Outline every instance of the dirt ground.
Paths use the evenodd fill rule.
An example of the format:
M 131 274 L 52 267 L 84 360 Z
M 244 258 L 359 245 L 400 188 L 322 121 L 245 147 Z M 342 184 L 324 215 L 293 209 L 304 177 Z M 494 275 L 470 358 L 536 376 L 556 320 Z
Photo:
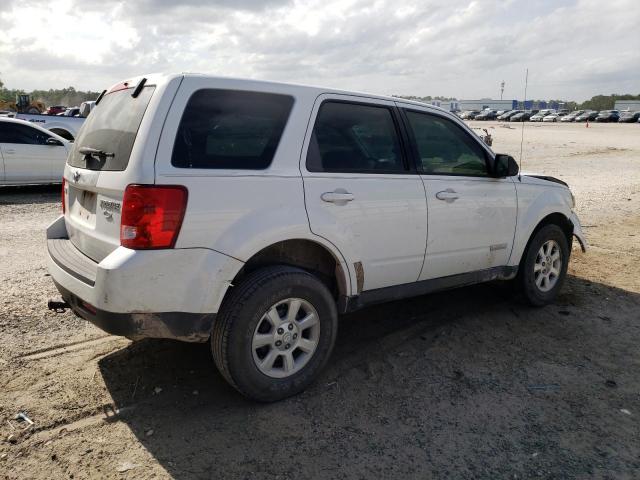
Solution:
M 341 318 L 336 351 L 320 379 L 302 395 L 275 404 L 261 405 L 244 400 L 218 375 L 206 346 L 166 341 L 132 342 L 107 335 L 69 313 L 56 314 L 46 311 L 46 300 L 57 295 L 46 269 L 44 229 L 59 213 L 59 187 L 0 189 L 0 478 L 234 478 L 289 479 L 325 478 L 640 479 L 640 144 L 640 125 L 526 124 L 523 170 L 554 175 L 570 183 L 591 249 L 584 255 L 574 246 L 569 278 L 557 303 L 539 310 L 524 306 L 506 285 L 486 284 L 378 306 Z M 519 155 L 522 125 L 471 122 L 488 128 L 495 138 L 494 151 Z M 27 428 L 14 418 L 24 411 L 35 424 Z

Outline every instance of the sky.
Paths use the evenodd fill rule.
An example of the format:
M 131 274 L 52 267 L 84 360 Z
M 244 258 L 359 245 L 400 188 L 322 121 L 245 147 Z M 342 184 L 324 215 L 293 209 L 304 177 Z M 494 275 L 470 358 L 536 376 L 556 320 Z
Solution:
M 0 77 L 7 88 L 44 89 L 72 86 L 80 90 L 100 90 L 131 76 L 156 72 L 197 72 L 218 75 L 309 84 L 390 95 L 445 96 L 461 99 L 500 98 L 500 82 L 505 81 L 504 99 L 523 99 L 525 68 L 529 69 L 528 98 L 583 101 L 597 94 L 626 93 L 640 94 L 640 0 L 420 0 L 261 0 L 0 0 Z

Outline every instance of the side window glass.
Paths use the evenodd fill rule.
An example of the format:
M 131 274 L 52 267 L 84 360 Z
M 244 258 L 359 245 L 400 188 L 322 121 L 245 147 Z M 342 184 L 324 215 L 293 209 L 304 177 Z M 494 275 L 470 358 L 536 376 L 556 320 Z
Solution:
M 7 122 L 2 122 L 0 125 L 0 143 L 20 144 L 41 145 L 47 144 L 46 141 L 50 136 L 34 128 L 24 125 Z
M 307 155 L 307 170 L 317 172 L 401 173 L 405 171 L 401 148 L 391 110 L 384 107 L 327 101 L 323 103 L 319 109 Z
M 292 97 L 278 94 L 210 89 L 196 91 L 191 97 L 183 114 L 176 139 L 172 156 L 172 165 L 181 168 L 227 169 L 249 169 L 256 170 L 265 169 L 271 164 L 294 102 Z
M 10 140 L 11 140 L 13 135 L 12 134 L 11 123 L 7 122 L 0 122 L 0 143 L 11 143 Z
M 29 143 L 35 145 L 45 145 L 47 140 L 50 136 L 41 131 L 34 128 L 29 127 L 25 125 L 20 125 L 20 129 L 22 132 L 22 138 L 26 141 L 23 143 Z
M 405 111 L 414 136 L 423 171 L 428 174 L 458 175 L 473 176 L 487 176 L 487 168 L 485 152 L 475 139 L 453 122 L 439 116 L 409 111 Z

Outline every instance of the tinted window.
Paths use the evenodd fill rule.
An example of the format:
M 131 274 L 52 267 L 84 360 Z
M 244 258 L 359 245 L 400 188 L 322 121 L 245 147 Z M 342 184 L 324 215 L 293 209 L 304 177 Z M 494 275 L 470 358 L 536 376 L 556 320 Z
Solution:
M 276 150 L 293 104 L 293 97 L 277 94 L 209 89 L 198 91 L 192 95 L 185 109 L 177 134 L 172 157 L 172 165 L 182 168 L 232 169 L 265 169 L 270 165 Z
M 407 111 L 407 117 L 414 136 L 423 171 L 430 174 L 464 175 L 471 176 L 483 176 L 487 174 L 486 159 L 485 152 L 478 142 L 460 127 L 453 122 L 440 116 Z
M 383 107 L 336 102 L 324 102 L 319 110 L 313 132 L 307 158 L 307 170 L 312 171 L 385 173 L 405 171 L 401 148 L 391 110 Z
M 133 88 L 125 89 L 106 94 L 83 124 L 76 140 L 68 163 L 73 166 L 96 170 L 120 171 L 127 167 L 139 127 L 154 90 L 152 85 L 144 88 L 135 99 L 131 95 Z M 89 147 L 115 154 L 111 157 L 107 157 L 102 161 L 93 157 L 86 157 L 78 152 L 79 147 Z
M 0 143 L 22 144 L 41 145 L 46 144 L 46 140 L 51 137 L 45 133 L 37 129 L 28 126 L 10 122 L 0 122 Z

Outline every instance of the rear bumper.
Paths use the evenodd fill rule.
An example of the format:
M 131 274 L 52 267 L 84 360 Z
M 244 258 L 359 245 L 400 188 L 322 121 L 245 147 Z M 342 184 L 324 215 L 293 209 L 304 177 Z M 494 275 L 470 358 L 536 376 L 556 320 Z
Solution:
M 76 315 L 88 321 L 109 334 L 126 337 L 132 340 L 137 340 L 145 338 L 164 338 L 190 342 L 205 342 L 209 338 L 216 314 L 201 314 L 185 312 L 127 313 L 115 313 L 87 306 L 86 302 L 54 281 L 65 302 L 69 304 Z
M 98 263 L 82 254 L 68 239 L 64 220 L 61 216 L 47 229 L 48 269 L 60 293 L 76 314 L 109 333 L 135 339 L 146 338 L 169 338 L 194 342 L 208 340 L 215 315 L 230 284 L 243 263 L 225 255 L 208 249 L 132 250 L 120 246 Z

